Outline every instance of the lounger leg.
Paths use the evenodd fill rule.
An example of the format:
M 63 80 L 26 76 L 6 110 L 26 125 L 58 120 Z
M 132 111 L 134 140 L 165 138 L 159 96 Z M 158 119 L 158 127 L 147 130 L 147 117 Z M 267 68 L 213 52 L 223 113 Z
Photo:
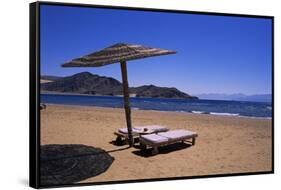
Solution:
M 135 142 L 135 139 L 134 138 L 132 138 L 132 145 L 134 145 Z M 128 139 L 129 140 L 129 139 Z M 128 141 L 129 142 L 129 141 Z
M 128 138 L 125 137 L 124 141 L 126 145 L 129 144 Z
M 141 143 L 140 142 L 140 147 L 142 150 L 146 150 L 146 148 L 147 148 L 145 144 Z
M 159 147 L 153 147 L 152 154 L 153 155 L 155 155 L 159 153 L 158 148 Z
M 125 138 L 125 144 L 129 144 L 129 139 L 127 138 Z M 134 137 L 132 140 L 132 144 L 134 145 Z
M 115 141 L 117 144 L 121 144 L 122 140 L 122 137 L 118 136 L 117 136 Z
M 122 136 L 117 135 L 117 136 L 114 143 L 116 143 L 114 144 L 120 146 L 123 145 L 124 142 Z
M 192 145 L 195 145 L 195 140 L 196 140 L 194 136 L 192 139 Z

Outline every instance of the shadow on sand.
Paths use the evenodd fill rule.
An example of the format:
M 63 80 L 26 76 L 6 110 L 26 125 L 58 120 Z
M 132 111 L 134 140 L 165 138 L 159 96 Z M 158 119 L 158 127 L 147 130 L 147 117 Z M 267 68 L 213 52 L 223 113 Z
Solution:
M 161 154 L 167 154 L 175 151 L 184 149 L 193 146 L 190 144 L 183 143 L 179 142 L 181 143 L 177 143 L 158 148 L 159 152 L 158 155 Z M 140 150 L 133 151 L 132 153 L 139 156 L 144 157 L 151 157 L 152 155 L 151 151 L 153 150 L 150 148 L 149 148 L 145 150 L 140 149 L 140 146 L 139 145 L 137 145 L 135 146 L 134 147 Z
M 128 145 L 128 143 L 124 140 L 119 141 L 117 140 L 112 140 L 114 141 L 110 141 L 109 143 L 116 146 L 121 146 Z M 134 138 L 134 143 L 139 143 L 139 138 Z
M 106 151 L 99 148 L 78 144 L 67 144 L 65 145 L 52 144 L 48 145 L 42 145 L 40 152 L 40 182 L 41 186 L 62 185 L 66 184 L 70 184 L 86 179 L 90 177 L 96 176 L 106 171 L 110 166 L 115 159 L 108 154 L 111 152 L 119 151 L 127 149 L 128 147 Z

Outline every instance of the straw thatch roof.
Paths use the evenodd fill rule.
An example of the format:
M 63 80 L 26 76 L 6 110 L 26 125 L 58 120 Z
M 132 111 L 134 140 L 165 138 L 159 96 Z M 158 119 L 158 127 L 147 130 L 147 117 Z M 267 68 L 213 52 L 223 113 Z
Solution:
M 70 61 L 62 65 L 62 67 L 97 67 L 118 62 L 131 60 L 149 57 L 177 53 L 174 51 L 162 49 L 146 47 L 139 45 L 128 44 L 122 43 L 118 43 L 116 44 L 96 52 L 77 58 Z

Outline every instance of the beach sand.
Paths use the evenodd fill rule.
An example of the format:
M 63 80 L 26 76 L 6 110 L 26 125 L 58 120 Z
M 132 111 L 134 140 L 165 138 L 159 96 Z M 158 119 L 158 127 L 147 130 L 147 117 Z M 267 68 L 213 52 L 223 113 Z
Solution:
M 160 153 L 154 156 L 149 156 L 149 152 L 145 153 L 136 148 L 132 148 L 126 149 L 127 146 L 117 146 L 109 143 L 116 138 L 113 132 L 122 127 L 125 127 L 125 117 L 123 109 L 57 105 L 47 105 L 47 109 L 41 111 L 41 145 L 48 144 L 82 144 L 101 148 L 109 152 L 115 159 L 109 169 L 100 175 L 86 179 L 79 182 L 95 182 L 160 178 L 207 175 L 267 171 L 271 171 L 272 167 L 272 119 L 259 119 L 225 116 L 217 116 L 209 115 L 174 112 L 146 111 L 142 110 L 132 110 L 132 121 L 134 125 L 147 125 L 156 124 L 166 126 L 172 129 L 185 129 L 197 132 L 199 136 L 196 141 L 195 146 L 189 146 L 181 143 L 169 146 L 164 148 L 160 148 Z

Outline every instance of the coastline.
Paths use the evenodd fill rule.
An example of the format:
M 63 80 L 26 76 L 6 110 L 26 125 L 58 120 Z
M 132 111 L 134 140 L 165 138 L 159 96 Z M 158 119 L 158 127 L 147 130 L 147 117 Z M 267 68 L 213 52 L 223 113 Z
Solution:
M 123 149 L 128 146 L 116 146 L 110 142 L 115 139 L 114 131 L 126 126 L 124 111 L 122 108 L 110 108 L 87 106 L 73 106 L 55 105 L 47 104 L 47 108 L 40 111 L 41 115 L 41 145 L 50 144 L 82 144 L 101 148 L 109 152 L 113 156 L 115 160 L 108 170 L 100 175 L 78 182 L 80 183 L 89 182 L 145 179 L 169 177 L 192 176 L 231 173 L 238 173 L 264 171 L 271 171 L 272 164 L 272 120 L 262 119 L 254 119 L 226 116 L 217 116 L 201 114 L 184 113 L 176 112 L 164 112 L 144 110 L 132 110 L 132 119 L 133 125 L 151 125 L 156 124 L 166 126 L 171 130 L 176 129 L 184 129 L 197 132 L 199 136 L 196 142 L 195 146 L 179 145 L 174 145 L 160 149 L 160 153 L 155 156 L 147 156 L 141 152 L 138 148 Z
M 243 118 L 249 119 L 266 120 L 272 120 L 272 117 L 260 117 L 250 116 L 234 115 L 226 113 L 224 114 L 226 115 L 220 114 L 200 113 L 194 113 L 193 111 L 189 112 L 185 111 L 173 111 L 157 110 L 139 109 L 140 108 L 131 107 L 131 110 L 134 111 L 139 111 L 137 110 L 146 111 L 154 112 L 173 113 L 185 114 L 198 115 L 207 115 L 215 117 L 226 117 Z M 46 105 L 60 106 L 73 107 L 84 108 L 82 107 L 91 108 L 108 109 L 115 109 L 121 111 L 123 111 L 123 108 L 103 107 L 101 106 L 80 105 L 79 105 L 61 104 L 49 103 L 42 103 Z

